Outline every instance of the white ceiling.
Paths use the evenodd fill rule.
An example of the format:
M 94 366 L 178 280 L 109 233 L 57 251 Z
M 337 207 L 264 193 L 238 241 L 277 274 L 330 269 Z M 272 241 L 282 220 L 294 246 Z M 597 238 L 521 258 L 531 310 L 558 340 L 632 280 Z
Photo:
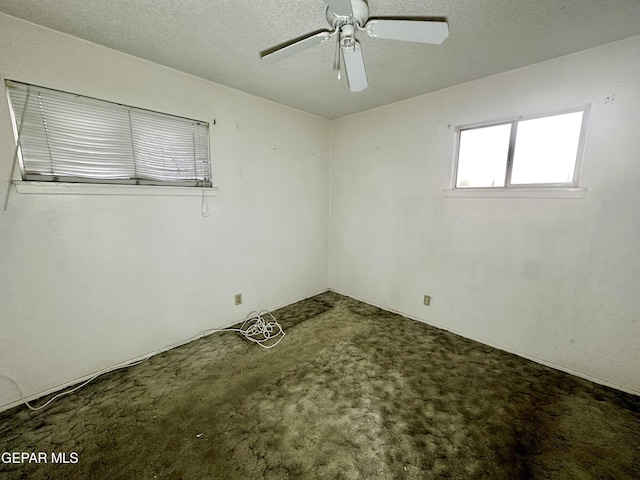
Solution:
M 263 63 L 258 56 L 260 51 L 315 30 L 328 28 L 324 15 L 325 3 L 321 0 L 112 0 L 92 1 L 70 0 L 0 0 L 0 11 L 13 16 L 268 99 L 328 118 L 336 118 L 414 96 L 640 34 L 640 0 L 369 0 L 370 16 L 424 16 L 447 17 L 451 36 L 440 46 L 375 39 L 359 33 L 369 80 L 369 88 L 359 93 L 350 93 L 345 79 L 338 81 L 332 70 L 335 43 L 327 42 L 274 65 Z

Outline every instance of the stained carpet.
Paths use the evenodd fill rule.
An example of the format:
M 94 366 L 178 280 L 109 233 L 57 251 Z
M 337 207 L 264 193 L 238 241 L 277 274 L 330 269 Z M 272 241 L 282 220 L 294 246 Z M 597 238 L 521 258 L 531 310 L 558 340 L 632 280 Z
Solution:
M 334 293 L 325 293 L 273 312 L 288 334 L 273 350 L 265 350 L 230 333 L 218 333 L 156 356 L 142 364 L 105 375 L 74 394 L 61 399 L 37 414 L 21 406 L 0 414 L 0 452 L 45 452 L 47 463 L 0 463 L 0 479 L 441 479 L 640 479 L 640 399 L 557 371 Z

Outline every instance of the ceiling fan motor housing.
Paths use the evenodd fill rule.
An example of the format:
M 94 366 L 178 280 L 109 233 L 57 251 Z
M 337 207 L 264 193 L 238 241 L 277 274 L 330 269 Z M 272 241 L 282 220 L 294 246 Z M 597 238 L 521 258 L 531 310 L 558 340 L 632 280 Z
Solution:
M 354 25 L 355 28 L 361 28 L 366 22 L 369 15 L 369 9 L 366 0 L 351 0 L 353 15 L 346 16 L 336 15 L 327 5 L 326 16 L 328 22 L 333 29 L 340 26 L 340 24 L 349 24 Z

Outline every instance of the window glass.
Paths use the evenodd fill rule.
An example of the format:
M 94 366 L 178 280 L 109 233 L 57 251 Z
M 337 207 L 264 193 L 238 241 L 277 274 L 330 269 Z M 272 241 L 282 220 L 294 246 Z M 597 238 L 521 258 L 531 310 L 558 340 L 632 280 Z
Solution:
M 511 180 L 511 184 L 535 184 L 572 183 L 573 179 L 583 117 L 583 112 L 574 112 L 569 114 L 540 118 L 518 122 L 516 142 Z
M 498 125 L 460 131 L 460 137 L 456 186 L 460 188 L 471 187 L 497 187 L 504 186 L 507 162 L 511 124 Z

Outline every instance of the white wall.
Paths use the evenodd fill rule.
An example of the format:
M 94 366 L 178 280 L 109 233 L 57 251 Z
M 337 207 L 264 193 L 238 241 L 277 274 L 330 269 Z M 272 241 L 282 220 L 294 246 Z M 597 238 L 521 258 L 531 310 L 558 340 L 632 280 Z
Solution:
M 201 218 L 199 197 L 66 196 L 11 194 L 7 212 L 0 211 L 0 373 L 15 378 L 28 396 L 54 388 L 103 368 L 184 340 L 203 330 L 237 322 L 252 310 L 285 305 L 327 289 L 329 198 L 330 121 L 257 98 L 0 14 L 0 76 L 177 115 L 212 121 L 211 140 L 214 182 L 220 189 L 216 197 L 209 199 L 211 217 Z M 4 201 L 14 144 L 5 95 L 0 98 L 0 196 Z M 12 385 L 0 377 L 0 409 L 15 403 L 19 396 Z M 234 306 L 235 293 L 243 293 L 244 305 Z
M 331 221 L 330 286 L 337 291 L 379 305 L 478 340 L 640 394 L 640 185 L 640 37 L 635 38 L 419 97 L 334 121 L 332 125 Z M 545 113 L 587 103 L 593 104 L 580 185 L 589 188 L 582 199 L 445 198 L 443 191 L 450 187 L 455 126 L 517 115 Z M 425 292 L 433 297 L 431 307 L 421 305 Z

